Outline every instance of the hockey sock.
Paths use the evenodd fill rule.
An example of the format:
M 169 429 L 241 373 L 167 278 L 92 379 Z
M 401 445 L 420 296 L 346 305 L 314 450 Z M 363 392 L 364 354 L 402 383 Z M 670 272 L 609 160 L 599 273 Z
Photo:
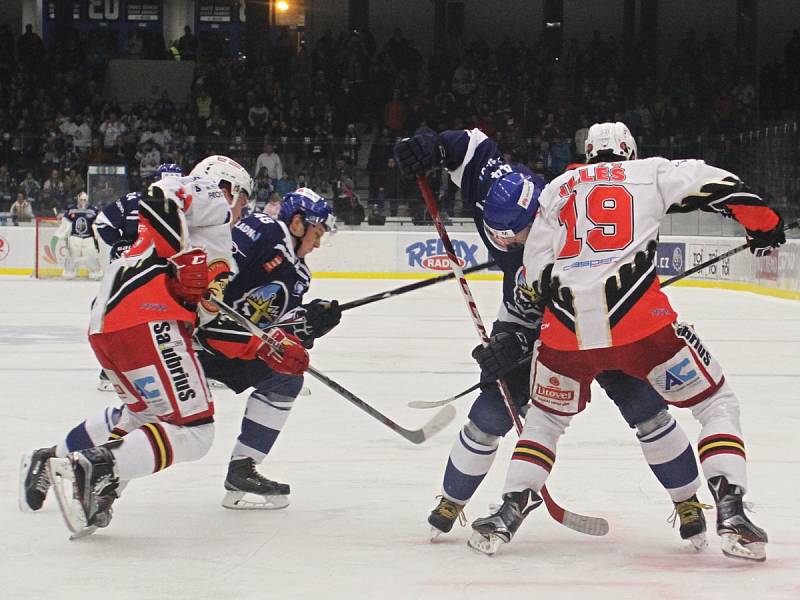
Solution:
M 556 448 L 558 440 L 571 421 L 571 417 L 556 415 L 544 411 L 534 405 L 527 411 L 525 425 L 513 453 L 507 474 L 503 494 L 522 491 L 529 488 L 539 492 L 547 479 L 556 459 Z
M 637 437 L 649 466 L 656 477 L 669 494 L 673 502 L 680 502 L 689 498 L 699 489 L 700 481 L 696 460 L 689 441 L 684 431 L 667 411 L 663 410 L 647 422 L 637 425 L 638 430 Z
M 451 450 L 445 472 L 443 484 L 443 494 L 446 498 L 464 504 L 469 501 L 488 472 L 494 460 L 499 443 L 499 437 L 486 434 L 481 431 L 471 422 L 463 427 Z M 474 440 L 478 437 L 483 443 Z
M 145 476 L 164 469 L 178 462 L 188 462 L 202 458 L 210 449 L 214 435 L 214 423 L 192 426 L 180 426 L 159 422 L 145 424 L 124 436 L 120 445 L 113 448 L 119 479 L 124 481 Z
M 262 462 L 273 446 L 286 422 L 294 402 L 295 398 L 272 392 L 260 392 L 256 391 L 249 396 L 242 422 L 240 434 L 232 452 L 231 459 L 247 457 L 251 458 L 257 463 Z
M 745 447 L 740 427 L 738 399 L 726 382 L 715 394 L 691 408 L 693 414 L 702 426 L 698 443 L 698 454 L 703 471 L 707 480 L 720 475 L 725 476 L 730 484 L 739 486 L 746 490 L 747 484 Z
M 69 431 L 65 439 L 56 446 L 56 456 L 60 458 L 66 457 L 69 452 L 82 450 L 99 445 L 108 440 L 111 431 L 119 420 L 122 409 L 118 407 L 110 407 L 82 422 Z

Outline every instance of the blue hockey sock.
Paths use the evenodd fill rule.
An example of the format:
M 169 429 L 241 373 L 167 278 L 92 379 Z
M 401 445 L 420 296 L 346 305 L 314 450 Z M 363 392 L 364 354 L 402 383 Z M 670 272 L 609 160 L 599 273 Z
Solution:
M 672 416 L 665 411 L 661 414 L 667 416 L 657 428 L 645 434 L 637 434 L 644 455 L 653 473 L 669 494 L 673 502 L 680 502 L 692 496 L 699 489 L 700 481 L 697 463 L 690 443 L 685 433 Z
M 443 488 L 443 496 L 460 503 L 466 503 L 472 497 L 492 465 L 499 443 L 499 438 L 495 436 L 489 436 L 495 438 L 488 444 L 481 444 L 471 439 L 468 434 L 469 424 L 463 428 L 454 444 L 449 457 L 444 477 Z
M 256 463 L 262 462 L 273 446 L 288 417 L 295 398 L 271 392 L 253 392 L 248 399 L 245 414 L 242 421 L 241 432 L 232 452 L 231 459 L 246 457 L 252 458 Z

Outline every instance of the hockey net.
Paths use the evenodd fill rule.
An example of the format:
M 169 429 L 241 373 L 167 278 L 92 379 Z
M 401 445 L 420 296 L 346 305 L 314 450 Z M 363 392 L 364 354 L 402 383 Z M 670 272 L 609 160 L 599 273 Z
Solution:
M 35 217 L 35 259 L 33 277 L 38 279 L 47 278 L 57 278 L 63 276 L 66 251 L 66 240 L 56 236 L 59 226 L 59 220 L 55 217 Z

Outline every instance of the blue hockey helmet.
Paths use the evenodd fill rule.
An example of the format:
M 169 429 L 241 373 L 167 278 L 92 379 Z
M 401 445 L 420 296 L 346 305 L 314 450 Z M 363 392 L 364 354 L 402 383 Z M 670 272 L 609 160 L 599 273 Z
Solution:
M 538 199 L 543 187 L 542 183 L 533 176 L 517 172 L 511 172 L 496 180 L 490 189 L 484 205 L 484 223 L 488 232 L 496 238 L 512 238 L 532 223 L 538 210 Z
M 289 225 L 294 215 L 301 214 L 308 223 L 323 225 L 328 232 L 336 232 L 335 216 L 331 207 L 324 198 L 309 188 L 299 188 L 283 197 L 278 219 Z

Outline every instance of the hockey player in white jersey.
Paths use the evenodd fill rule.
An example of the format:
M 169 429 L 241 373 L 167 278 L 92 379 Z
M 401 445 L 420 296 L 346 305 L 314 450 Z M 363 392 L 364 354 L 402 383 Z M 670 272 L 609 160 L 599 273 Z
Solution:
M 98 246 L 95 237 L 94 223 L 99 213 L 99 209 L 94 206 L 89 206 L 88 195 L 84 192 L 80 192 L 76 197 L 76 203 L 67 207 L 61 218 L 61 222 L 56 234 L 59 239 L 66 239 L 66 252 L 64 264 L 64 279 L 75 279 L 81 264 L 87 268 L 89 279 L 98 280 L 102 275 Z
M 531 377 L 532 405 L 510 463 L 500 508 L 490 516 L 474 521 L 471 547 L 491 555 L 502 542 L 509 542 L 527 514 L 541 503 L 540 492 L 556 459 L 556 444 L 574 415 L 582 411 L 590 399 L 590 383 L 607 370 L 619 370 L 652 384 L 670 405 L 689 408 L 702 427 L 698 443 L 699 458 L 717 509 L 717 529 L 725 556 L 764 561 L 767 534 L 749 520 L 743 509 L 743 496 L 747 488 L 745 449 L 739 421 L 739 403 L 713 356 L 689 325 L 677 323 L 677 316 L 660 287 L 653 264 L 660 222 L 667 213 L 701 210 L 734 218 L 745 227 L 752 253 L 762 256 L 785 242 L 782 219 L 734 175 L 696 160 L 636 159 L 636 144 L 623 123 L 605 123 L 592 126 L 586 142 L 588 165 L 565 172 L 548 185 L 540 197 L 540 209 L 526 243 L 524 261 L 527 278 L 545 310 L 539 340 L 535 346 Z
M 235 267 L 231 255 L 231 214 L 242 205 L 240 189 L 249 186 L 249 177 L 239 165 L 224 157 L 211 157 L 199 165 L 204 175 L 156 182 L 140 205 L 140 229 L 137 241 L 125 255 L 110 266 L 92 309 L 89 341 L 124 403 L 109 442 L 60 457 L 65 448 L 43 449 L 33 452 L 22 469 L 21 503 L 34 510 L 40 506 L 51 481 L 66 522 L 75 537 L 85 535 L 111 522 L 111 506 L 120 492 L 120 483 L 165 469 L 174 463 L 199 459 L 206 453 L 213 439 L 213 405 L 201 367 L 192 348 L 191 335 L 198 316 L 197 307 L 209 288 L 208 262 L 227 265 L 227 273 Z M 278 353 L 262 344 L 253 349 L 258 357 L 287 372 L 301 374 L 308 365 L 308 356 L 301 344 L 276 329 L 273 342 L 283 350 Z M 72 494 L 64 487 L 71 482 Z

